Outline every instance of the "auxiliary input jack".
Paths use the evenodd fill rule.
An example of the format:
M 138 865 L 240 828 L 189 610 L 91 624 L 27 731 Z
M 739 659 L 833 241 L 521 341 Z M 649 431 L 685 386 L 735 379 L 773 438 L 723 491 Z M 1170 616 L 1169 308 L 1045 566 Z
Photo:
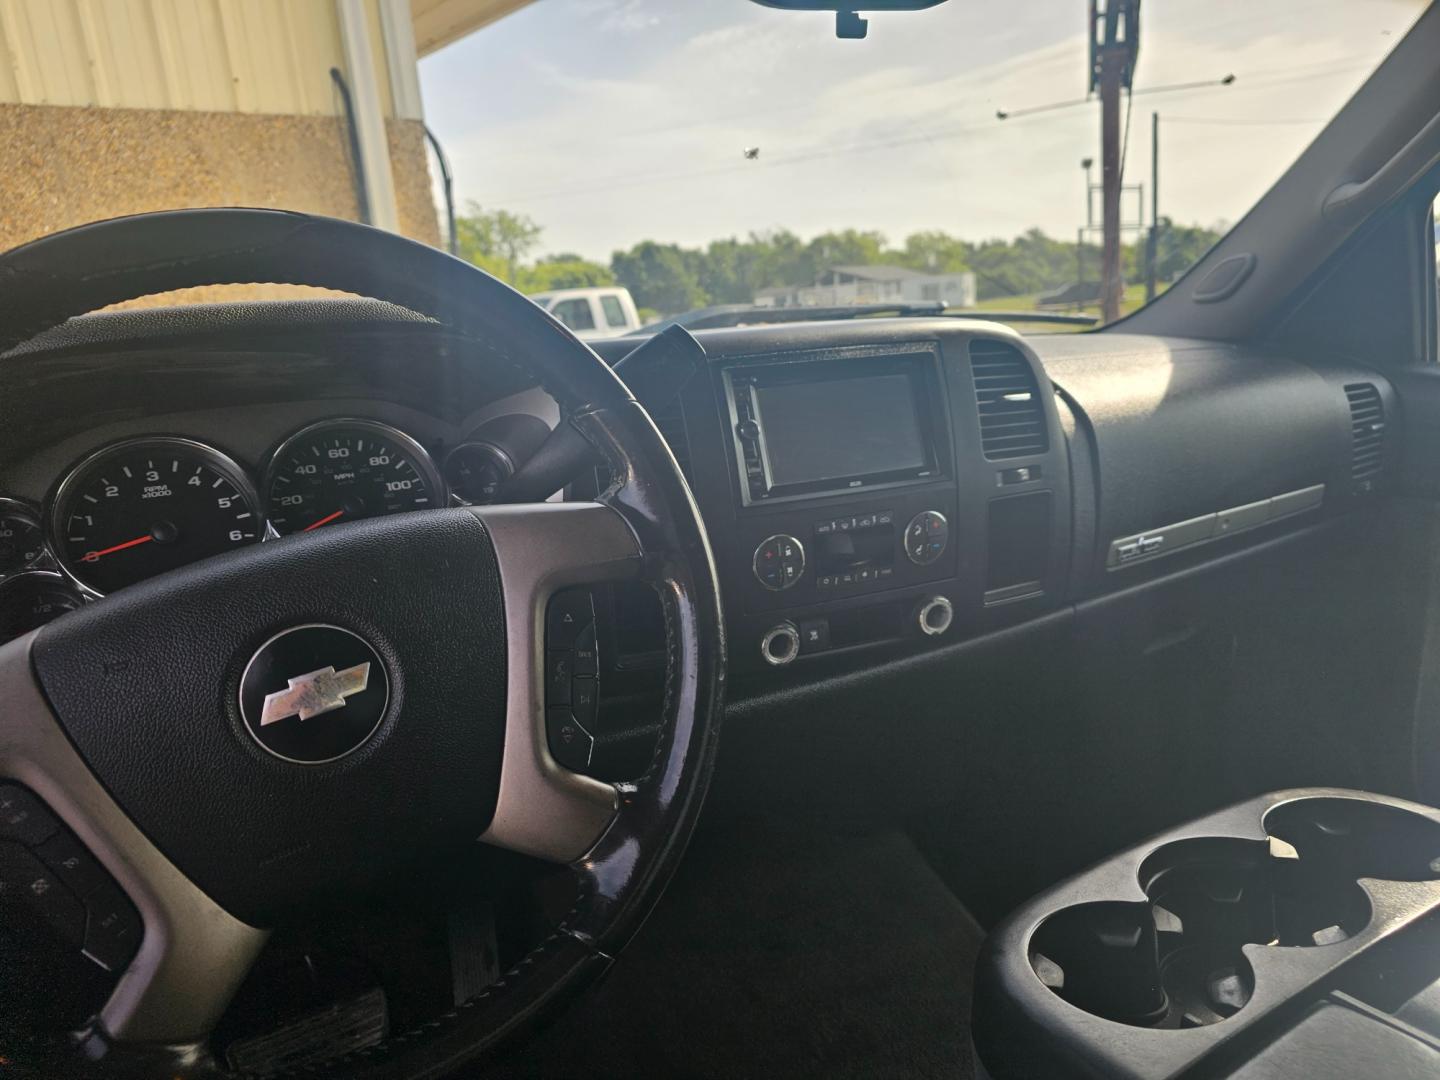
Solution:
M 923 635 L 934 637 L 941 636 L 949 630 L 953 621 L 953 605 L 949 599 L 938 594 L 923 601 L 916 607 L 916 622 Z
M 800 650 L 800 635 L 795 625 L 788 621 L 774 626 L 763 635 L 760 645 L 760 650 L 763 658 L 771 666 L 782 667 L 791 663 L 798 657 Z

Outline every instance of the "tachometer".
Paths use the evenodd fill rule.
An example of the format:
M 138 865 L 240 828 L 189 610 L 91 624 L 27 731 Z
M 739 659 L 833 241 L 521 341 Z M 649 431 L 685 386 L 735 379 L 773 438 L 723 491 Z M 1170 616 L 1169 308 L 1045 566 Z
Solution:
M 191 440 L 176 438 L 145 438 L 109 446 L 81 462 L 59 486 L 51 513 L 52 547 L 66 572 L 89 590 L 102 595 L 176 567 L 260 540 L 264 527 L 255 491 L 239 466 L 219 451 Z
M 308 531 L 331 524 L 390 514 L 445 506 L 444 486 L 428 453 L 414 439 L 387 425 L 367 420 L 335 420 L 312 425 L 294 434 L 277 449 L 267 470 L 265 493 L 270 524 L 281 534 Z

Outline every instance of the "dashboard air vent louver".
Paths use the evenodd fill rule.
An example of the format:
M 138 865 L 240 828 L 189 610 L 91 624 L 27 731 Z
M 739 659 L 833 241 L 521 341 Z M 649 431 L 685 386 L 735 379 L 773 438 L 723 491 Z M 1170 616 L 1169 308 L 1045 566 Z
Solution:
M 1356 486 L 1363 490 L 1371 486 L 1383 467 L 1383 444 L 1385 425 L 1382 399 L 1375 385 L 1368 383 L 1357 383 L 1344 386 L 1351 417 L 1352 449 L 1351 476 Z
M 969 345 L 984 458 L 992 461 L 1003 460 L 1040 454 L 1049 450 L 1046 413 L 1035 374 L 1025 356 L 1013 346 L 1000 341 L 976 340 Z

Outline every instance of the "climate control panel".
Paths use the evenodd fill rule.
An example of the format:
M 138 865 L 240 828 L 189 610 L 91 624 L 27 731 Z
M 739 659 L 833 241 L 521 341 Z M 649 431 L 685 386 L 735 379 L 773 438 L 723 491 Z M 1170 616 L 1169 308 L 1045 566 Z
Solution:
M 870 500 L 745 516 L 740 523 L 740 556 L 743 560 L 744 609 L 751 612 L 781 612 L 939 582 L 955 574 L 960 537 L 955 534 L 955 510 L 952 492 L 932 489 L 928 491 L 894 492 Z
M 765 588 L 772 591 L 783 591 L 798 585 L 804 577 L 806 566 L 805 548 L 797 538 L 783 533 L 767 537 L 756 547 L 753 558 L 752 567 L 755 578 Z
M 949 525 L 944 515 L 938 511 L 926 510 L 914 516 L 907 525 L 903 541 L 906 557 L 918 567 L 932 564 L 942 556 L 948 544 Z

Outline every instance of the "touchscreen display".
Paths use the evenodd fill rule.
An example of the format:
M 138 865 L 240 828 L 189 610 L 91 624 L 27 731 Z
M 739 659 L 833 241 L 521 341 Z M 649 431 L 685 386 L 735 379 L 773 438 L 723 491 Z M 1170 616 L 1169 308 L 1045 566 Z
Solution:
M 763 428 L 770 485 L 782 486 L 924 468 L 928 463 L 911 376 L 898 373 L 853 378 L 756 386 L 757 408 Z

